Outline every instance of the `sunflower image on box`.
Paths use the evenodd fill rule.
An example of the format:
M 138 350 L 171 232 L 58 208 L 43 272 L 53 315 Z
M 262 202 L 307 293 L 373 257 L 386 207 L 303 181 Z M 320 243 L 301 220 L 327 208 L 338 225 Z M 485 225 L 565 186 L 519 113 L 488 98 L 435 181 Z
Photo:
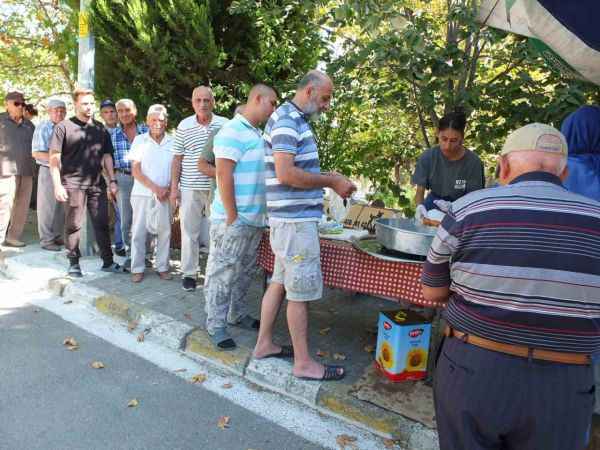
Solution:
M 382 311 L 379 315 L 378 334 L 375 365 L 386 377 L 392 381 L 420 380 L 426 377 L 426 372 L 431 326 L 427 319 L 415 312 L 399 310 L 401 311 Z

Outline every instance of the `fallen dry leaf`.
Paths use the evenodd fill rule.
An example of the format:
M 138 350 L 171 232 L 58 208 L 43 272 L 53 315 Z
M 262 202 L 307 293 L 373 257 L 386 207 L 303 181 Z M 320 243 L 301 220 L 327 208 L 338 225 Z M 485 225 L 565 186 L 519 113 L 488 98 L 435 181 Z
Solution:
M 145 336 L 144 332 L 141 332 L 137 337 L 137 341 L 140 342 L 144 342 Z
M 193 383 L 197 383 L 199 384 L 205 382 L 207 378 L 207 375 L 202 373 L 200 373 L 193 376 L 192 375 L 191 382 Z
M 68 337 L 64 339 L 63 344 L 63 345 L 68 346 L 77 346 L 78 344 L 74 337 Z
M 396 445 L 395 441 L 391 439 L 385 439 L 384 438 L 383 443 L 385 447 L 385 448 L 389 449 L 393 449 Z
M 138 326 L 138 321 L 134 320 L 130 321 L 129 320 L 127 327 L 128 331 L 131 332 Z
M 139 405 L 139 401 L 138 400 L 134 398 L 135 399 L 130 400 L 127 405 L 129 407 L 137 407 Z
M 191 315 L 192 314 L 187 313 L 183 313 L 185 314 L 183 315 L 185 319 L 192 321 L 193 319 Z
M 62 303 L 65 304 L 71 304 L 74 302 L 71 300 L 66 300 Z
M 372 345 L 365 345 L 363 348 L 364 351 L 368 353 L 373 353 L 375 351 L 375 347 Z
M 319 330 L 319 334 L 323 335 L 327 335 L 331 330 L 331 327 L 325 327 L 327 328 L 322 328 L 324 329 Z
M 329 357 L 329 352 L 320 350 L 317 350 L 316 355 L 317 356 L 323 358 L 325 358 Z
M 344 434 L 343 434 L 336 436 L 336 443 L 340 446 L 340 450 L 344 450 L 348 447 L 352 449 L 356 449 L 358 448 L 354 443 L 357 439 L 356 437 Z
M 104 364 L 102 362 L 98 361 L 95 361 L 91 363 L 91 367 L 95 369 L 101 369 L 105 368 Z
M 64 345 L 66 346 L 68 350 L 73 351 L 74 351 L 79 349 L 79 345 L 76 340 L 72 337 L 68 337 L 64 339 L 63 344 Z
M 224 389 L 231 389 L 233 387 L 232 383 L 226 383 L 221 386 Z
M 333 355 L 333 359 L 336 360 L 346 360 L 346 355 L 341 353 L 334 353 Z
M 223 429 L 229 428 L 230 421 L 230 417 L 228 416 L 221 416 L 219 419 L 217 426 L 221 429 L 225 430 Z
M 175 373 L 185 372 L 188 370 L 184 368 L 179 368 L 172 371 Z

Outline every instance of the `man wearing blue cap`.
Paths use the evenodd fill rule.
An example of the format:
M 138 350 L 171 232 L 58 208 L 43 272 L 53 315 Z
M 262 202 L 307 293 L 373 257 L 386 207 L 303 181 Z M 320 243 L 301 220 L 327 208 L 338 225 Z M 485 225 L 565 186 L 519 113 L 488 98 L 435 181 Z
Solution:
M 113 132 L 118 126 L 118 117 L 115 103 L 110 99 L 104 99 L 100 105 L 100 115 L 109 134 Z M 115 253 L 119 256 L 126 256 L 126 250 L 121 231 L 121 216 L 118 205 L 116 200 L 111 202 L 115 213 L 114 232 L 114 237 Z

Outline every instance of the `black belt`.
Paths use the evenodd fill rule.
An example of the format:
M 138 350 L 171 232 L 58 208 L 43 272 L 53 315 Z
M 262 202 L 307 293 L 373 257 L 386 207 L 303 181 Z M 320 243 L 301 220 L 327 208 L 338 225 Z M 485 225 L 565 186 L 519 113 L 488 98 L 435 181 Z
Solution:
M 116 172 L 128 175 L 130 175 L 132 174 L 130 170 L 118 168 L 114 170 L 116 171 Z

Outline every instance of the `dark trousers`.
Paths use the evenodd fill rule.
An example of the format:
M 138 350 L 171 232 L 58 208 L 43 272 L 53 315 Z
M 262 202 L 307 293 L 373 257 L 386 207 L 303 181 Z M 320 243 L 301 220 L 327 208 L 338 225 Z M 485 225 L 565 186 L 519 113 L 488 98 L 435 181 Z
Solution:
M 594 395 L 594 383 L 591 367 L 531 360 L 482 349 L 454 338 L 446 338 L 442 348 L 435 373 L 434 390 L 437 425 L 441 450 L 582 450 L 587 445 L 591 424 Z
M 110 240 L 108 210 L 108 202 L 105 188 L 95 186 L 86 188 L 74 189 L 67 188 L 68 199 L 65 205 L 65 247 L 67 251 L 67 256 L 71 262 L 81 256 L 79 247 L 80 237 L 80 232 L 86 207 L 93 227 L 96 241 L 99 247 L 101 257 L 105 265 L 113 262 L 113 257 Z

